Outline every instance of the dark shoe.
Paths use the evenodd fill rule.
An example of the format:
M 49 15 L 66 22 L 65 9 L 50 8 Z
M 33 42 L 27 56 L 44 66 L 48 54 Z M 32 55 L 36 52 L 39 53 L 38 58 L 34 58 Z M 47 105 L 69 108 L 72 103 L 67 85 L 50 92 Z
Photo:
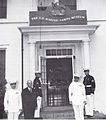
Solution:
M 92 118 L 94 116 L 88 115 L 87 114 L 87 118 Z

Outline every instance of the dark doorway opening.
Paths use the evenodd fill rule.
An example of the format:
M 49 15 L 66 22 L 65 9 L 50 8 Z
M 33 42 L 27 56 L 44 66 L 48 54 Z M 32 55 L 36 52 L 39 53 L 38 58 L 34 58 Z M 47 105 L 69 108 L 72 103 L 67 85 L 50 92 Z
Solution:
M 70 83 L 71 83 L 73 76 L 72 62 L 72 58 L 50 58 L 46 60 L 46 64 L 47 80 L 47 105 L 50 106 L 62 106 L 69 105 L 68 89 Z

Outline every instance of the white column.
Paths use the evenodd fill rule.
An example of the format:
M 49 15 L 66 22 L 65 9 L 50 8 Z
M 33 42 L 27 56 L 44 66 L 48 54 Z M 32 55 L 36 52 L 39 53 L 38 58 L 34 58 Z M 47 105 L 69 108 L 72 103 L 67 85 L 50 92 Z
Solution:
M 31 0 L 31 11 L 37 11 L 38 4 L 38 0 Z
M 84 61 L 84 68 L 89 68 L 90 70 L 90 51 L 89 46 L 90 48 L 89 43 L 89 41 L 83 41 L 83 49 Z
M 30 70 L 30 80 L 34 80 L 35 76 L 35 44 L 34 43 L 30 43 L 29 46 L 29 56 L 30 62 L 29 60 L 30 64 L 29 63 L 30 67 L 29 65 Z

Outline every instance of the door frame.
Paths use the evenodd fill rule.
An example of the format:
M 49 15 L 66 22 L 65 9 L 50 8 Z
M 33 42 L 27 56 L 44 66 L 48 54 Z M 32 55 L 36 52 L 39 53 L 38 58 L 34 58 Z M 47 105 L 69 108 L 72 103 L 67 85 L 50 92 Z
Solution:
M 47 56 L 45 57 L 39 56 L 39 69 L 42 73 L 41 68 L 42 70 L 42 65 L 41 62 L 43 57 L 45 60 L 47 59 L 56 58 L 71 58 L 72 60 L 72 71 L 73 69 L 72 73 L 74 77 L 74 63 L 75 65 L 74 60 L 74 55 L 66 55 L 64 56 Z M 43 102 L 42 107 L 47 107 L 47 85 L 48 85 L 47 81 L 45 82 L 43 82 L 42 85 L 42 93 L 43 97 L 42 95 L 43 99 L 42 97 L 42 104 Z M 72 80 L 73 82 L 73 79 Z
M 54 100 L 52 102 L 53 102 L 53 105 L 51 105 L 49 104 L 49 101 L 48 101 L 49 99 L 48 97 L 50 97 L 51 100 L 51 97 L 50 96 L 48 96 L 48 92 L 50 92 L 48 91 L 50 86 L 49 86 L 49 82 L 48 81 L 46 81 L 47 82 L 47 102 L 48 104 L 47 104 L 48 106 L 52 106 L 53 108 L 54 106 L 63 106 L 66 105 L 67 106 L 68 105 L 68 101 L 67 100 L 68 100 L 68 96 L 67 96 L 67 98 L 66 98 L 66 103 L 62 102 L 61 105 L 58 104 L 58 102 L 57 102 L 57 105 L 54 104 L 55 102 L 53 102 Z M 60 59 L 60 60 L 65 58 L 65 59 L 68 59 L 71 62 L 71 66 L 68 67 L 71 67 L 72 70 L 71 71 L 72 71 L 71 75 L 72 74 L 72 80 L 73 80 L 73 60 L 72 60 L 72 56 L 69 56 L 69 57 L 64 57 L 63 55 L 62 57 L 58 57 L 58 58 L 55 57 L 52 57 L 52 58 L 50 57 L 46 59 L 46 60 L 52 59 L 53 60 L 53 59 Z M 61 93 L 60 95 L 62 95 L 61 97 L 63 98 L 61 99 L 63 101 L 64 98 L 62 96 L 63 96 Z M 55 92 L 56 92 L 56 88 L 55 87 L 53 89 L 55 89 Z M 46 64 L 46 70 L 47 70 L 47 64 Z M 54 93 L 52 95 L 57 95 Z M 45 75 L 47 76 L 48 74 Z M 46 71 L 46 73 L 48 72 Z M 68 95 L 68 93 L 66 93 Z M 52 99 L 54 99 L 54 97 Z M 52 91 L 53 92 L 54 90 Z M 59 86 L 58 87 L 59 88 Z M 67 88 L 68 89 L 68 87 Z M 47 62 L 46 63 L 47 63 Z M 46 78 L 47 78 L 47 77 Z M 46 80 L 47 80 L 47 79 Z M 72 81 L 71 81 L 72 82 Z M 60 87 L 61 88 L 61 87 Z M 61 90 L 62 90 L 62 89 Z M 66 90 L 67 91 L 67 90 Z M 59 93 L 60 93 L 60 92 Z

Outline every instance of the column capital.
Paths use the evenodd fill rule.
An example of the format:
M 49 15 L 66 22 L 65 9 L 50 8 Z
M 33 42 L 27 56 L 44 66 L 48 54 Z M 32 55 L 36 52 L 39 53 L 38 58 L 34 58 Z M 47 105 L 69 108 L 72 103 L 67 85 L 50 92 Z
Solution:
M 91 41 L 89 37 L 88 39 L 85 39 L 81 41 L 83 42 L 90 42 Z

